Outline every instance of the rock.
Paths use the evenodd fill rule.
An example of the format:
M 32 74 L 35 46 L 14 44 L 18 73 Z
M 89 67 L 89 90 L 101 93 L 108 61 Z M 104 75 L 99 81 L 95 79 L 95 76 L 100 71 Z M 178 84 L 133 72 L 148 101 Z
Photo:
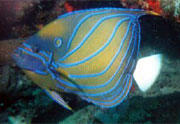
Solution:
M 23 41 L 23 39 L 13 39 L 9 40 L 6 40 L 0 41 L 0 65 L 4 65 L 8 64 L 12 63 L 11 64 L 13 63 L 12 58 L 12 53 L 13 53 L 16 48 L 17 50 L 17 47 L 21 45 Z

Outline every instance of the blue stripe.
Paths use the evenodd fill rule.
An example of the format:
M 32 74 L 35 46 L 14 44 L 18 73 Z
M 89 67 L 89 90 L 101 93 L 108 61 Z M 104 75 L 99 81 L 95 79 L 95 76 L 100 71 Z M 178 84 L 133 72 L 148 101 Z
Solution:
M 72 66 L 70 67 L 75 66 L 76 66 L 85 62 L 96 56 L 106 48 L 111 42 L 114 36 L 119 28 L 123 22 L 130 19 L 131 18 L 125 18 L 121 20 L 120 20 L 116 25 L 111 35 L 106 43 L 99 49 L 91 55 L 87 57 L 84 57 L 86 58 L 82 60 L 74 63 L 66 64 L 62 64 L 65 65 L 67 67 L 68 66 Z
M 58 65 L 54 63 L 56 62 L 53 61 L 53 58 L 52 51 L 49 56 L 45 51 L 40 51 L 38 52 L 42 54 L 49 59 L 49 62 L 51 59 L 51 63 L 54 68 L 58 68 Z
M 138 44 L 137 57 L 139 56 L 140 49 L 141 37 L 141 28 L 139 22 L 137 23 L 138 25 L 138 34 L 139 32 L 138 37 Z
M 123 88 L 122 86 L 124 86 L 124 85 L 128 78 L 127 79 L 127 75 L 126 75 L 122 82 L 122 85 L 121 87 L 116 88 L 117 92 L 116 90 L 115 93 L 110 97 L 104 96 L 106 95 L 102 96 L 96 97 L 100 99 L 96 100 L 94 100 L 92 96 L 92 98 L 86 98 L 86 97 L 85 95 L 85 99 L 89 101 L 90 102 L 104 103 L 107 101 L 100 101 L 103 100 L 111 100 L 118 96 L 121 92 L 122 92 Z M 113 90 L 112 92 L 114 92 Z M 117 80 L 117 82 L 118 82 L 118 81 Z M 107 95 L 108 95 L 108 94 L 107 93 Z M 95 97 L 94 96 L 94 98 L 95 98 Z
M 103 106 L 104 105 L 99 105 L 102 103 L 106 105 L 111 104 L 112 104 L 118 100 L 120 98 L 121 98 L 125 91 L 124 89 L 121 94 L 116 94 L 119 95 L 116 99 L 109 102 L 107 101 L 94 100 L 90 98 L 86 97 L 83 97 L 83 99 L 88 100 L 86 101 L 91 102 L 97 105 Z M 125 89 L 126 89 L 129 83 L 130 76 L 128 75 L 126 75 L 124 79 L 124 83 L 126 80 L 126 84 L 124 88 Z M 127 82 L 128 82 L 128 83 L 127 84 Z
M 99 15 L 109 13 L 109 11 L 104 11 L 106 12 L 92 13 L 91 13 L 82 18 L 77 25 L 74 30 L 69 40 L 68 41 L 67 48 L 69 49 L 73 39 L 74 39 L 75 36 L 78 31 L 78 30 L 83 23 L 91 17 L 97 15 Z M 58 60 L 61 61 L 62 61 L 68 57 L 69 56 L 65 57 L 67 56 L 64 56 Z
M 43 61 L 44 64 L 46 64 L 46 60 L 41 56 L 37 54 L 27 50 L 23 48 L 18 48 L 18 49 L 23 51 L 24 52 L 28 53 L 28 54 L 37 58 L 38 58 Z
M 79 86 L 83 89 L 90 89 L 101 88 L 109 84 L 114 78 L 121 68 L 122 65 L 124 60 L 125 60 L 125 58 L 129 50 L 130 46 L 132 43 L 132 41 L 133 37 L 131 37 L 129 45 L 125 54 L 122 59 L 122 61 L 121 61 L 119 66 L 115 73 L 113 75 L 108 81 L 103 84 L 94 86 L 81 85 Z M 75 88 L 76 86 L 71 83 L 67 82 L 64 84 L 67 85 L 67 86 Z M 133 26 L 132 32 L 132 36 L 134 35 L 134 31 L 135 27 L 134 29 L 135 26 Z M 118 55 L 120 51 L 117 51 L 117 53 Z M 97 82 L 93 82 L 91 83 L 95 83 Z
M 117 103 L 113 105 L 107 106 L 100 105 L 95 103 L 93 103 L 102 107 L 107 108 L 114 107 L 122 103 L 129 93 L 130 90 L 132 86 L 132 79 L 130 83 L 129 89 L 125 95 L 120 102 Z M 123 93 L 124 96 L 124 93 L 125 89 L 122 94 L 116 99 L 117 100 L 113 102 L 113 103 L 119 100 L 120 99 L 121 99 Z M 125 87 L 126 90 L 128 85 Z M 127 84 L 129 84 L 128 82 Z M 132 77 L 131 76 L 131 78 L 132 78 Z M 129 80 L 128 79 L 128 81 L 129 81 Z M 107 104 L 105 103 L 107 105 L 108 103 Z
M 67 47 L 69 49 L 73 39 L 74 39 L 75 36 L 78 30 L 83 23 L 91 17 L 97 15 L 99 15 L 109 13 L 109 11 L 104 11 L 106 12 L 92 13 L 91 13 L 87 15 L 79 21 L 79 22 L 75 28 L 68 42 Z M 61 61 L 65 59 L 64 57 L 59 59 L 60 61 L 61 59 Z
M 122 91 L 117 88 L 118 89 L 118 93 L 111 97 L 106 97 L 106 100 L 113 99 L 115 98 L 113 97 L 118 97 L 114 100 L 109 102 L 97 100 L 95 100 L 88 98 L 84 97 L 82 97 L 88 101 L 93 103 L 102 107 L 108 107 L 106 108 L 111 107 L 113 107 L 119 105 L 126 97 L 128 95 L 132 85 L 132 79 L 130 83 L 129 82 L 129 81 L 132 77 L 132 75 L 131 74 L 127 74 L 124 80 L 127 79 L 126 82 L 126 84 L 124 88 L 122 89 L 124 89 L 122 93 L 120 92 Z M 125 93 L 127 91 L 127 94 L 125 96 L 121 101 L 116 104 L 115 104 L 111 106 L 107 106 L 101 105 L 98 103 L 102 103 L 106 105 L 115 103 L 116 102 L 124 95 L 124 91 Z M 131 73 L 135 65 L 135 61 L 134 61 L 132 66 L 130 70 Z M 129 88 L 128 92 L 127 89 L 128 85 L 130 85 Z M 121 93 L 120 95 L 118 94 Z M 123 82 L 124 84 L 124 81 Z
M 122 16 L 129 16 L 133 18 L 133 15 L 129 14 L 117 14 L 108 16 L 102 18 L 97 22 L 96 23 L 86 35 L 83 39 L 76 47 L 77 48 L 75 48 L 71 51 L 66 54 L 66 55 L 59 59 L 59 61 L 63 61 L 64 60 L 75 52 L 80 48 L 81 48 L 81 47 L 86 41 L 90 36 L 102 22 L 108 19 L 114 18 Z M 71 66 L 66 65 L 62 63 L 59 63 L 59 66 L 64 68 L 71 67 Z
M 118 96 L 124 89 L 123 85 L 124 86 L 126 84 L 128 84 L 126 83 L 130 81 L 129 80 L 127 76 L 126 74 L 126 76 L 123 80 L 121 87 L 115 88 L 117 89 L 112 92 L 112 96 L 108 97 L 106 97 L 102 100 L 111 100 Z M 104 102 L 100 101 L 98 101 L 102 103 Z M 95 101 L 97 101 L 96 99 Z M 127 82 L 125 82 L 125 81 L 126 81 Z M 102 96 L 101 95 L 101 97 L 102 97 Z
M 141 12 L 146 12 L 143 10 L 138 9 L 134 9 L 120 8 L 115 8 L 109 7 L 111 8 L 103 8 L 89 9 L 75 11 L 71 12 L 58 16 L 58 19 L 61 19 L 66 17 L 69 16 L 76 14 L 84 13 L 85 12 L 98 11 L 110 10 L 113 11 L 111 10 L 122 11 L 129 11 L 136 12 L 134 11 Z
M 137 33 L 135 33 L 135 34 L 134 38 L 135 36 L 134 43 L 133 49 L 134 47 L 136 50 L 136 45 L 137 37 Z M 133 60 L 132 68 L 131 68 L 129 73 L 132 73 L 132 71 L 136 63 L 136 59 Z M 135 52 L 137 51 L 132 51 Z
M 92 97 L 104 95 L 114 90 L 119 84 L 122 77 L 125 72 L 125 71 L 128 67 L 129 63 L 134 52 L 134 46 L 133 49 L 129 58 L 126 66 L 123 71 L 123 72 L 118 81 L 118 83 L 116 83 L 116 85 L 108 91 L 107 91 L 100 93 L 93 94 L 81 92 L 79 91 L 73 91 L 68 88 L 64 88 L 66 87 L 60 85 L 60 84 L 57 83 L 56 85 L 57 87 L 62 89 L 66 91 L 67 92 L 69 92 L 77 94 L 83 96 L 91 96 Z M 59 78 L 56 79 L 61 83 L 65 84 L 66 86 L 67 82 Z
M 102 75 L 108 71 L 108 70 L 112 65 L 118 55 L 121 50 L 122 46 L 123 45 L 126 38 L 128 34 L 130 29 L 129 29 L 132 22 L 131 20 L 129 24 L 130 25 L 128 25 L 126 34 L 124 36 L 120 45 L 120 49 L 119 47 L 118 51 L 112 59 L 109 65 L 102 71 L 98 73 L 92 74 L 78 75 L 69 75 L 70 78 L 85 78 L 96 77 Z
M 39 53 L 43 54 L 45 57 L 50 58 L 50 55 L 48 55 L 45 51 L 39 51 Z M 29 44 L 26 43 L 23 43 L 24 46 L 27 47 L 27 48 L 32 49 L 32 47 Z M 29 54 L 29 53 L 32 53 L 32 54 L 30 54 L 30 55 L 34 56 L 35 54 L 38 55 L 38 54 L 35 53 L 30 51 L 29 52 L 23 50 L 24 52 L 27 52 Z M 37 58 L 42 59 L 42 57 L 40 57 L 40 55 L 39 56 L 36 56 Z M 45 61 L 45 59 L 44 60 Z M 24 48 L 23 48 L 24 49 Z M 33 55 L 32 54 L 33 54 Z
M 54 78 L 55 80 L 56 76 L 49 68 L 52 64 L 53 67 L 57 67 L 57 65 L 53 62 L 52 61 L 53 55 L 54 54 L 50 53 L 48 61 L 44 60 L 46 59 L 41 56 L 37 54 L 27 50 L 23 48 L 17 48 L 23 51 L 24 52 L 25 52 L 30 55 L 39 59 L 40 59 L 40 62 L 41 60 L 44 64 L 45 66 L 46 64 L 47 70 L 52 77 L 53 80 Z M 43 72 L 38 70 L 33 71 L 37 73 L 37 74 L 46 75 L 48 74 L 45 72 Z
M 117 97 L 116 99 L 110 102 L 101 101 L 97 100 L 94 100 L 90 98 L 86 98 L 87 100 L 94 103 L 95 104 L 102 103 L 106 104 L 110 104 L 115 102 L 120 98 L 122 97 Z M 119 94 L 121 91 L 121 89 L 117 87 L 116 90 L 118 91 L 115 92 L 113 96 L 107 98 L 107 97 L 104 99 L 109 100 L 114 99 L 118 94 L 119 96 Z M 136 63 L 135 60 L 134 60 L 130 70 L 129 73 L 125 76 L 129 75 L 132 75 L 132 72 Z M 134 58 L 130 57 L 128 61 L 128 65 L 126 66 L 128 66 L 130 61 L 132 61 L 132 59 Z M 123 88 L 123 93 L 120 94 L 123 95 L 124 94 L 124 90 L 125 92 L 127 88 Z M 121 76 L 117 82 L 119 84 L 121 80 Z M 132 56 L 135 50 L 134 49 L 135 47 L 134 48 L 133 46 L 133 51 L 131 55 Z M 125 87 L 127 87 L 129 83 L 129 79 L 126 83 L 127 86 Z M 123 74 L 125 73 L 124 71 Z M 135 45 L 135 41 L 134 44 Z M 126 70 L 125 68 L 124 70 Z
M 116 91 L 113 91 L 112 96 L 110 97 L 105 97 L 105 99 L 103 96 L 102 100 L 104 98 L 105 100 L 109 100 L 113 99 L 121 92 L 122 88 L 123 87 L 120 88 L 116 88 Z M 136 60 L 133 60 L 132 66 L 129 72 L 130 76 L 132 74 L 132 70 L 133 70 L 136 63 Z M 136 39 L 134 41 L 134 46 L 130 46 L 134 48 L 135 48 L 136 44 L 137 38 L 135 37 Z M 123 86 L 124 86 L 124 80 L 122 85 Z M 133 52 L 134 54 L 135 50 L 133 50 Z M 135 32 L 135 36 L 137 35 Z M 132 59 L 133 59 L 133 58 L 132 57 Z M 132 55 L 133 55 L 133 54 L 132 54 Z
M 105 100 L 111 100 L 118 96 L 118 94 L 120 94 L 122 90 L 125 90 L 125 88 L 121 88 L 123 87 L 115 89 L 118 91 L 114 91 L 114 94 L 113 92 L 111 97 L 106 97 Z M 132 69 L 131 67 L 130 72 L 131 73 L 135 65 L 135 62 L 133 62 Z M 124 86 L 125 81 L 124 80 L 122 86 Z M 128 84 L 129 84 L 129 80 L 125 83 Z M 132 74 L 130 74 L 130 75 L 131 75 Z
M 121 93 L 122 87 L 121 87 L 121 89 L 120 88 L 116 88 L 117 91 L 115 91 L 115 93 L 113 93 L 111 97 L 106 97 L 104 98 L 104 96 L 102 98 L 104 98 L 105 100 L 110 100 L 113 99 L 118 96 L 117 95 L 119 95 L 119 93 Z M 133 60 L 132 66 L 128 74 L 127 74 L 132 75 L 132 72 L 136 63 L 136 60 Z M 91 102 L 97 102 L 97 103 L 105 103 L 104 101 L 93 100 L 93 99 L 87 98 L 88 99 L 88 101 L 91 101 Z M 134 43 L 133 49 L 135 48 L 136 45 L 137 38 L 135 37 L 136 38 Z M 128 85 L 129 84 L 129 81 L 126 82 L 126 85 Z M 124 86 L 124 81 L 123 81 L 123 85 L 122 86 Z M 138 35 L 135 33 L 135 35 Z M 134 53 L 134 50 L 133 50 L 133 53 Z M 124 90 L 127 88 L 124 88 Z M 133 55 L 133 54 L 132 54 Z M 132 58 L 133 59 L 133 58 Z M 128 83 L 127 82 L 128 82 Z M 119 97 L 118 97 L 119 98 Z

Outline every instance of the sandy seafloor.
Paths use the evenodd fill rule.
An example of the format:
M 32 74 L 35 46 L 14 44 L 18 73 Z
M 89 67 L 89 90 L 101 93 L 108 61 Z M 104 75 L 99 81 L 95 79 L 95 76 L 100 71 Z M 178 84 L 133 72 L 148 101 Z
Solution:
M 0 68 L 0 123 L 5 124 L 28 124 L 32 123 L 73 124 L 108 124 L 141 123 L 151 124 L 154 123 L 173 123 L 177 124 L 180 123 L 180 48 L 180 24 L 171 19 L 151 16 L 145 16 L 140 19 L 141 29 L 142 30 L 141 35 L 142 36 L 141 43 L 141 52 L 140 57 L 141 57 L 158 53 L 163 53 L 162 69 L 160 75 L 154 85 L 145 93 L 141 93 L 134 81 L 134 88 L 124 102 L 115 108 L 107 109 L 103 109 L 82 100 L 77 96 L 70 94 L 63 94 L 63 96 L 68 103 L 75 111 L 71 112 L 61 107 L 46 95 L 44 91 L 32 82 L 24 73 L 21 69 L 17 67 L 13 61 L 8 57 L 11 55 L 7 55 L 7 59 L 2 56 L 12 51 L 13 47 L 8 47 L 9 44 L 15 44 L 11 46 L 16 46 L 20 42 L 19 38 L 23 39 L 33 34 L 46 24 L 54 20 L 57 16 L 66 12 L 63 4 L 67 1 L 44 2 L 40 0 L 35 2 L 32 0 L 28 3 L 18 4 L 19 0 L 15 5 L 22 9 L 15 12 L 15 18 L 12 16 L 13 12 L 7 11 L 8 7 L 13 7 L 6 4 L 5 5 L 3 10 L 7 12 L 7 16 L 9 15 L 9 21 L 2 19 L 0 25 L 3 33 L 0 37 L 0 46 L 10 51 L 6 53 L 0 53 L 0 61 L 1 59 Z M 122 7 L 122 5 L 111 2 L 108 3 L 102 2 L 90 5 L 90 7 L 94 7 L 109 6 Z M 88 5 L 89 4 L 85 4 L 81 9 L 88 8 Z M 0 18 L 3 18 L 5 15 L 1 13 Z M 78 9 L 77 4 L 74 8 Z M 15 19 L 11 20 L 11 18 Z

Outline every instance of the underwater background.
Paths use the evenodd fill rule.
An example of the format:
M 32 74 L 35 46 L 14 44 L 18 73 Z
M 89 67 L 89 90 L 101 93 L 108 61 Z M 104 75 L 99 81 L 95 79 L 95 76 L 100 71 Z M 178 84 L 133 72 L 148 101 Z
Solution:
M 75 0 L 71 1 L 61 0 L 54 0 L 50 1 L 42 0 L 2 0 L 0 3 L 0 124 L 29 124 L 33 123 L 62 124 L 113 124 L 136 123 L 145 123 L 149 124 L 154 123 L 180 123 L 180 44 L 180 1 L 178 0 L 171 2 L 167 0 L 121 0 L 117 1 L 83 0 Z M 147 54 L 164 53 L 162 69 L 158 78 L 152 87 L 146 92 L 141 92 L 135 83 L 134 83 L 128 96 L 121 104 L 116 107 L 107 109 L 96 106 L 81 99 L 76 95 L 65 93 L 62 94 L 63 97 L 73 109 L 73 112 L 66 110 L 51 99 L 47 95 L 42 89 L 32 82 L 16 64 L 11 58 L 12 53 L 22 42 L 26 37 L 30 36 L 40 30 L 45 25 L 49 23 L 60 15 L 73 11 L 92 8 L 101 8 L 104 7 L 131 8 L 151 10 L 161 15 L 159 17 L 148 15 L 140 18 L 141 32 L 141 56 L 146 56 Z

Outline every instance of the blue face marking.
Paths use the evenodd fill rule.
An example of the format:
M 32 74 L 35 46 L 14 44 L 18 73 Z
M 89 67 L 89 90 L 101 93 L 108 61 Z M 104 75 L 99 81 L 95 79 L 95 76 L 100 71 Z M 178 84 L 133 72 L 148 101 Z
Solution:
M 54 80 L 56 76 L 58 75 L 53 72 L 56 72 L 55 69 L 58 66 L 54 63 L 53 58 L 53 53 L 51 52 L 50 54 L 44 51 L 38 49 L 38 52 L 33 51 L 33 46 L 30 45 L 26 43 L 23 43 L 23 46 L 18 48 L 13 55 L 13 58 L 16 62 L 18 66 L 26 70 L 29 70 L 36 73 L 41 75 L 45 75 L 50 74 Z
M 13 58 L 16 62 L 18 66 L 24 69 L 32 71 L 42 75 L 45 75 L 46 74 L 45 69 L 46 71 L 46 68 L 43 63 L 43 61 L 40 61 L 40 59 L 34 56 L 32 56 L 27 53 L 29 51 L 27 50 L 22 48 L 18 48 L 15 52 L 13 56 Z

